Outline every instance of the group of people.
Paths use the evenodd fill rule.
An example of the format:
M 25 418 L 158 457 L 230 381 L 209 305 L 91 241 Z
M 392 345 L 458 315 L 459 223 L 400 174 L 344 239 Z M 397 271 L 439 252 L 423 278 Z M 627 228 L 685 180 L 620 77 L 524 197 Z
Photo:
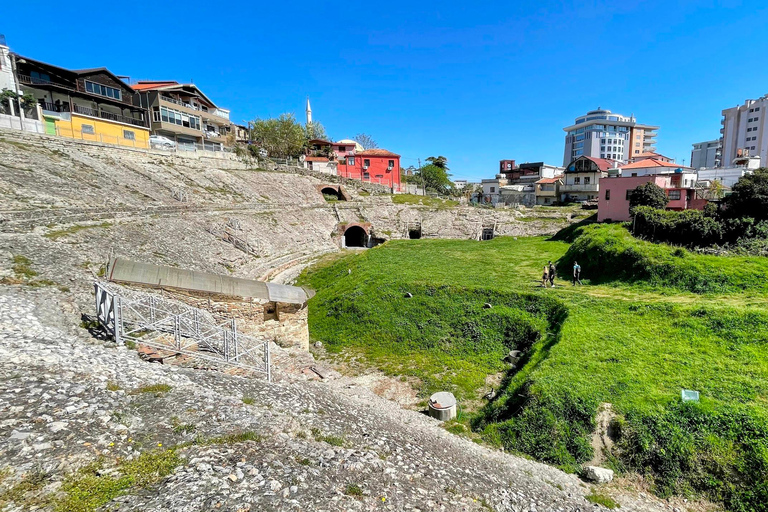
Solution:
M 556 274 L 556 266 L 552 261 L 548 261 L 547 265 L 544 266 L 542 278 L 542 286 L 546 288 L 548 283 L 551 288 L 555 286 L 554 282 Z M 581 269 L 580 265 L 574 260 L 573 273 L 573 285 L 577 284 L 582 285 L 582 283 L 580 279 Z

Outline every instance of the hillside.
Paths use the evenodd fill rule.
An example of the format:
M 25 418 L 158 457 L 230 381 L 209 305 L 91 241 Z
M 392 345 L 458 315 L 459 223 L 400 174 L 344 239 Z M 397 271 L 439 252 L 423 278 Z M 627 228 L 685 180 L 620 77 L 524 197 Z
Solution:
M 718 258 L 636 241 L 619 226 L 600 225 L 577 229 L 574 244 L 540 238 L 498 239 L 487 242 L 437 240 L 421 241 L 394 241 L 360 255 L 349 256 L 309 269 L 302 280 L 320 290 L 310 304 L 310 334 L 327 345 L 335 360 L 367 361 L 386 372 L 411 378 L 423 399 L 438 388 L 454 391 L 466 409 L 460 424 L 449 428 L 503 447 L 572 470 L 596 456 L 592 434 L 600 404 L 612 404 L 614 447 L 604 462 L 623 474 L 642 473 L 656 495 L 703 496 L 723 503 L 731 510 L 766 510 L 768 462 L 765 441 L 768 431 L 768 357 L 763 349 L 768 335 L 768 320 L 763 279 L 768 264 L 759 258 Z M 567 278 L 574 258 L 584 267 L 585 286 L 579 287 L 561 279 L 555 289 L 540 287 L 541 268 L 549 260 L 558 261 L 560 278 Z M 680 403 L 682 388 L 701 392 L 700 403 Z M 523 350 L 523 358 L 512 367 L 502 360 L 510 350 Z M 481 398 L 494 387 L 491 401 Z

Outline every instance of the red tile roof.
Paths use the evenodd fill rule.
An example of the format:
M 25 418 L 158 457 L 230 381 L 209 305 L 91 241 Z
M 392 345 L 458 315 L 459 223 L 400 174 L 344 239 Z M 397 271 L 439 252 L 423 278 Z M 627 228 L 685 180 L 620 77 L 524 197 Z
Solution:
M 670 162 L 666 162 L 658 160 L 651 158 L 641 160 L 633 163 L 622 166 L 622 170 L 627 169 L 647 168 L 656 167 L 683 168 L 686 168 L 679 164 Z
M 330 160 L 326 157 L 310 156 L 306 156 L 306 161 L 315 162 L 327 162 Z
M 535 183 L 540 184 L 549 184 L 554 183 L 563 178 L 563 175 L 558 175 L 551 178 L 543 178 L 535 182 Z
M 138 83 L 133 85 L 132 88 L 135 90 L 149 90 L 169 86 L 176 85 L 180 85 L 175 81 L 139 81 Z
M 608 169 L 613 168 L 618 166 L 616 162 L 610 160 L 588 156 L 583 156 L 596 164 L 599 170 L 603 171 L 607 171 Z
M 364 150 L 360 152 L 356 152 L 356 155 L 365 156 L 370 156 L 391 157 L 395 157 L 399 158 L 401 156 L 385 149 L 367 149 L 369 150 Z

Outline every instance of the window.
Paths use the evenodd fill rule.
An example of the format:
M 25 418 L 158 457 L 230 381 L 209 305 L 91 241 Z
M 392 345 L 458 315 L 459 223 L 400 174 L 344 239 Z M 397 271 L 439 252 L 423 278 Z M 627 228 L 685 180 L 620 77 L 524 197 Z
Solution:
M 760 109 L 761 108 L 757 107 L 755 108 L 755 112 L 758 112 Z
M 127 130 L 123 130 L 123 137 L 127 140 L 134 140 L 135 142 L 135 132 L 133 131 Z
M 363 167 L 366 168 L 370 166 L 370 160 L 368 159 L 364 159 L 363 162 Z
M 393 169 L 395 164 L 394 160 L 389 160 L 388 163 L 388 167 L 389 169 Z
M 670 190 L 668 196 L 670 200 L 679 200 L 681 197 L 681 191 L 679 190 Z
M 199 130 L 201 129 L 201 123 L 199 117 L 192 115 L 185 114 L 179 111 L 162 106 L 161 109 L 161 116 L 162 122 L 173 124 Z
M 368 172 L 364 172 L 363 175 L 363 179 L 369 180 L 370 178 L 370 174 Z
M 338 151 L 340 152 L 344 152 L 346 151 L 346 147 L 344 146 L 339 146 Z
M 610 189 L 609 189 L 605 191 L 605 200 L 610 200 Z
M 30 74 L 33 83 L 48 82 L 50 82 L 50 78 L 48 74 L 42 73 L 40 73 L 36 71 L 32 71 Z
M 581 178 L 579 177 L 575 177 L 574 180 L 574 184 L 578 185 L 579 184 L 581 183 Z
M 630 199 L 632 194 L 632 190 L 628 190 L 627 189 L 625 198 L 628 202 Z
M 355 164 L 355 157 L 353 156 L 349 156 L 347 159 L 347 164 L 350 165 L 354 166 Z
M 84 134 L 95 134 L 95 130 L 93 125 L 86 124 L 82 124 L 81 127 L 81 132 Z
M 751 113 L 755 111 L 754 107 L 753 109 L 752 107 L 750 110 L 749 108 L 749 113 Z
M 495 193 L 495 187 L 491 186 L 490 189 L 490 193 Z
M 590 177 L 585 177 L 584 180 L 584 184 L 586 185 L 590 184 Z
M 91 93 L 119 100 L 121 99 L 121 93 L 120 89 L 115 88 L 92 82 L 85 80 L 86 91 Z

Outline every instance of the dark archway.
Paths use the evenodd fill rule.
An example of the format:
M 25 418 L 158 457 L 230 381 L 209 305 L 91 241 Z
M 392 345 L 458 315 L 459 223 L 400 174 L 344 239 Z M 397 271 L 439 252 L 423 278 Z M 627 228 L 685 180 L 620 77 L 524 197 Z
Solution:
M 417 228 L 410 228 L 409 231 L 409 239 L 416 240 L 416 239 L 420 239 L 422 235 L 421 232 L 421 228 L 419 227 Z
M 367 235 L 366 230 L 359 226 L 351 226 L 345 230 L 344 235 L 345 243 L 345 247 L 366 247 L 367 243 Z
M 335 200 L 343 201 L 345 199 L 338 189 L 331 187 L 325 187 L 320 191 L 327 200 L 335 198 Z

